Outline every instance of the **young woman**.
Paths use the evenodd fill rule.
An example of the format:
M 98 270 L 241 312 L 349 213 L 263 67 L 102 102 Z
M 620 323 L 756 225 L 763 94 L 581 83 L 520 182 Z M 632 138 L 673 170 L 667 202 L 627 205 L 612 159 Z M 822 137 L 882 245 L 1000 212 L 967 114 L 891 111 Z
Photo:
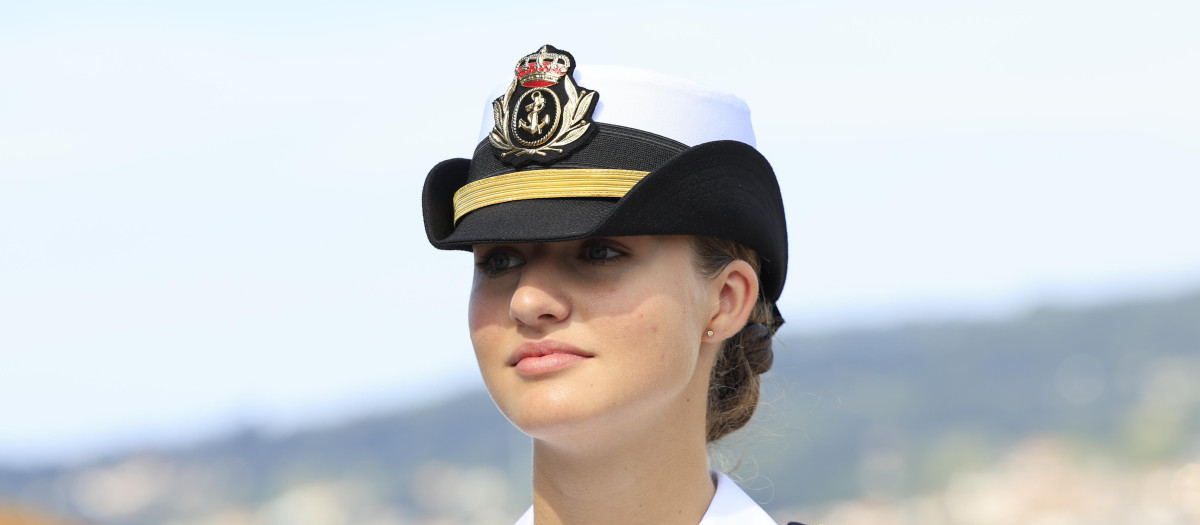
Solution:
M 482 138 L 472 158 L 443 161 L 428 174 L 423 194 L 424 223 L 435 248 L 472 250 L 476 263 L 469 313 L 471 337 L 483 379 L 499 410 L 534 441 L 534 502 L 517 524 L 771 524 L 776 523 L 726 475 L 709 471 L 706 445 L 745 425 L 757 407 L 760 375 L 772 366 L 771 337 L 782 322 L 774 303 L 783 288 L 787 255 L 786 225 L 777 182 L 768 162 L 755 150 L 748 109 L 741 100 L 683 81 L 643 71 L 619 68 L 576 68 L 575 57 L 550 45 L 518 60 L 511 82 L 489 109 Z

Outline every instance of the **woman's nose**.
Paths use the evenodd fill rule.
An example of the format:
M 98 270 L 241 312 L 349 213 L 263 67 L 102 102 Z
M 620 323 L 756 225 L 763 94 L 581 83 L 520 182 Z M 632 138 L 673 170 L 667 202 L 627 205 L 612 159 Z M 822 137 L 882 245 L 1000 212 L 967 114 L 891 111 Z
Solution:
M 570 302 L 564 287 L 563 277 L 548 262 L 528 264 L 522 269 L 522 273 L 510 303 L 510 316 L 521 324 L 533 327 L 564 321 L 569 316 L 571 309 Z

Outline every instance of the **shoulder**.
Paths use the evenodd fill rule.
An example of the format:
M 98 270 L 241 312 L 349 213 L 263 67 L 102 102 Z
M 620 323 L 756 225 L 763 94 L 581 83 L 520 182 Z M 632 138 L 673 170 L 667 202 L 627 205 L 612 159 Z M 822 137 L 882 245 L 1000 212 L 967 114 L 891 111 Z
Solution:
M 708 509 L 702 519 L 699 525 L 778 525 L 773 519 L 731 479 L 725 473 L 715 472 L 714 476 L 716 480 L 716 491 Z M 517 521 L 515 525 L 534 525 L 532 505 Z M 805 525 L 797 522 L 788 522 L 788 525 Z
M 699 525 L 776 525 L 775 521 L 731 479 L 725 473 L 715 472 L 716 491 L 708 509 Z
M 531 505 L 527 510 L 517 521 L 514 525 L 534 525 L 533 512 L 533 508 Z

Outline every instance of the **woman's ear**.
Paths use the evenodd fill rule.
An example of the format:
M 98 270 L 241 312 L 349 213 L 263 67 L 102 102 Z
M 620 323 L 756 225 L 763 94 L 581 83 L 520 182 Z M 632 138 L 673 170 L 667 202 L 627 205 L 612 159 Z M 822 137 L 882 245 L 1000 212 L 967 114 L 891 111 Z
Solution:
M 714 333 L 705 340 L 714 341 L 721 341 L 738 333 L 746 324 L 757 301 L 759 286 L 758 278 L 751 265 L 746 261 L 738 259 L 728 264 L 712 282 L 718 301 L 715 311 L 710 319 L 707 329 Z

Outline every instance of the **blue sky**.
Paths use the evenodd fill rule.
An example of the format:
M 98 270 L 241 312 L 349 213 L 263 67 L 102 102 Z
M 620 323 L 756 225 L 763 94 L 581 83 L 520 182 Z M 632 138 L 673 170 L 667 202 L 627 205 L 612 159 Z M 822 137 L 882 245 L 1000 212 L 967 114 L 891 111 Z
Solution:
M 282 430 L 428 399 L 477 384 L 464 322 L 471 258 L 430 249 L 424 239 L 418 200 L 425 172 L 440 159 L 470 155 L 490 90 L 506 80 L 514 60 L 548 42 L 572 52 L 580 62 L 641 67 L 681 76 L 743 96 L 752 108 L 760 148 L 777 169 L 788 210 L 792 262 L 781 307 L 793 331 L 1001 314 L 1044 302 L 1082 302 L 1200 288 L 1200 247 L 1193 231 L 1200 222 L 1200 75 L 1195 2 L 757 2 L 698 2 L 686 8 L 651 1 L 494 8 L 485 3 L 435 3 L 416 8 L 382 2 L 306 3 L 258 2 L 152 3 L 43 3 L 7 6 L 0 22 L 0 410 L 0 463 L 65 461 L 116 447 L 195 440 L 247 424 Z

